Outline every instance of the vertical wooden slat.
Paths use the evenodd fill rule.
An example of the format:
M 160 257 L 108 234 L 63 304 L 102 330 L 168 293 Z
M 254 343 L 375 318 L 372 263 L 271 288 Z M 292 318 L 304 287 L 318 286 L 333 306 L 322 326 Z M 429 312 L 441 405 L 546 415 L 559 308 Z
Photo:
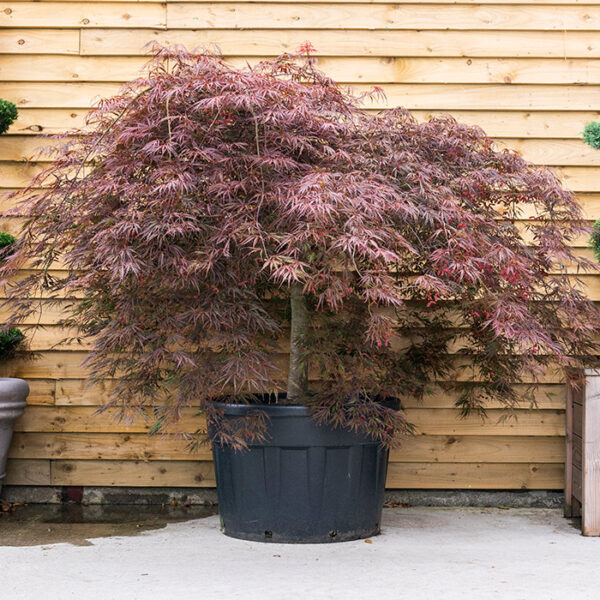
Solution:
M 600 370 L 586 370 L 586 379 L 584 413 L 583 462 L 583 491 L 582 526 L 583 534 L 587 536 L 600 536 Z
M 566 411 L 565 458 L 565 486 L 564 517 L 572 517 L 573 475 L 573 398 L 574 390 L 572 385 L 567 385 Z

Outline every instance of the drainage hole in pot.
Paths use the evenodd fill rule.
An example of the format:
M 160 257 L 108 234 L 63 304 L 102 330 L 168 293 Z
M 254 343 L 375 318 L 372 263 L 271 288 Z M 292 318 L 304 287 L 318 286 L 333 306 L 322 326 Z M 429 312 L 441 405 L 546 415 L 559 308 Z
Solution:
M 265 538 L 267 539 L 271 539 L 273 535 L 271 530 L 265 530 L 264 535 Z
M 337 531 L 333 530 L 329 532 L 329 537 L 331 538 L 335 538 L 337 535 Z

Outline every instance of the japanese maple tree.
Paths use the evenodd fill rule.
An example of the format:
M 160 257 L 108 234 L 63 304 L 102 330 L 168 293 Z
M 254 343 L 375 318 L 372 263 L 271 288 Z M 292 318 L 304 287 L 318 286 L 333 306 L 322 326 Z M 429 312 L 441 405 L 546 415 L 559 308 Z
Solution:
M 363 430 L 389 445 L 397 432 L 411 429 L 401 413 L 378 401 L 387 397 L 421 397 L 432 380 L 462 380 L 458 404 L 464 412 L 483 411 L 489 399 L 514 409 L 521 400 L 516 384 L 537 381 L 548 367 L 573 368 L 597 353 L 598 313 L 572 274 L 593 267 L 571 247 L 589 231 L 573 194 L 563 189 L 551 171 L 529 164 L 514 152 L 499 149 L 479 128 L 461 125 L 448 116 L 419 124 L 402 108 L 371 115 L 360 109 L 374 94 L 357 98 L 319 71 L 307 45 L 299 58 L 289 55 L 237 70 L 217 55 L 158 47 L 146 74 L 91 112 L 85 131 L 65 136 L 52 165 L 19 194 L 27 221 L 15 250 L 0 269 L 16 325 L 37 308 L 36 297 L 73 298 L 70 311 L 61 324 L 94 341 L 87 360 L 92 379 L 117 378 L 111 405 L 123 416 L 153 406 L 158 426 L 176 421 L 183 407 L 198 401 L 210 420 L 219 418 L 217 398 L 245 402 L 256 394 L 287 391 L 287 401 L 310 405 L 316 420 Z M 263 434 L 259 419 L 219 433 L 223 441 L 240 444 Z M 15 272 L 27 266 L 36 270 L 15 280 Z M 69 271 L 54 270 L 59 260 Z

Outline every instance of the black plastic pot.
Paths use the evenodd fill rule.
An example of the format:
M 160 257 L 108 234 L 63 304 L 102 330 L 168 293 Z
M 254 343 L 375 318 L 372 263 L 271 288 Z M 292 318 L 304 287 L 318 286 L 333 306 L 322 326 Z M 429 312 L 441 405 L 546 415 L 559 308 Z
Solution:
M 8 452 L 12 436 L 14 423 L 23 413 L 26 405 L 26 399 L 29 393 L 29 386 L 24 380 L 15 378 L 0 378 L 0 492 L 1 492 L 3 480 L 6 474 L 5 470 Z
M 213 449 L 222 531 L 228 536 L 248 540 L 285 543 L 317 543 L 345 541 L 369 537 L 379 534 L 389 452 L 367 436 L 340 429 L 317 425 L 311 418 L 307 408 L 302 406 L 221 404 L 227 420 L 243 416 L 254 410 L 265 411 L 269 417 L 268 442 L 253 445 L 246 451 L 235 451 L 228 445 L 213 444 Z

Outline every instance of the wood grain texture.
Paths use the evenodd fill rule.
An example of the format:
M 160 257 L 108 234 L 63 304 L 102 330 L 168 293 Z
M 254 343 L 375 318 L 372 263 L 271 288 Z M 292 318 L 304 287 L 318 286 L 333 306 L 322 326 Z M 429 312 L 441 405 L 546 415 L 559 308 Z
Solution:
M 31 28 L 80 28 L 93 27 L 152 28 L 166 27 L 164 4 L 141 2 L 72 2 L 68 3 L 48 1 L 43 3 L 22 1 L 20 2 L 0 2 L 0 27 Z
M 83 126 L 86 113 L 100 98 L 117 93 L 121 83 L 136 76 L 147 62 L 147 42 L 180 43 L 190 48 L 217 45 L 234 66 L 295 50 L 308 39 L 316 48 L 321 67 L 330 75 L 360 92 L 380 84 L 387 92 L 387 100 L 365 106 L 372 113 L 400 104 L 409 107 L 420 121 L 449 112 L 462 122 L 480 126 L 501 145 L 518 151 L 529 161 L 553 167 L 567 186 L 577 192 L 587 218 L 594 221 L 600 214 L 600 154 L 579 141 L 585 124 L 600 117 L 596 87 L 600 82 L 600 0 L 429 0 L 406 2 L 340 0 L 229 2 L 225 0 L 141 1 L 106 0 L 101 2 L 11 0 L 0 5 L 0 96 L 18 103 L 20 117 L 0 143 L 0 191 L 20 188 L 45 167 L 47 158 L 36 156 L 35 149 L 50 143 L 38 134 L 56 133 Z M 88 346 L 75 342 L 59 343 L 65 332 L 55 325 L 69 300 L 53 305 L 40 298 L 38 320 L 46 326 L 30 339 L 31 348 L 41 351 L 36 361 L 12 361 L 0 366 L 0 374 L 27 377 L 32 389 L 26 414 L 18 424 L 11 452 L 8 483 L 39 485 L 214 486 L 214 476 L 207 447 L 190 457 L 182 439 L 175 436 L 146 436 L 149 423 L 139 420 L 128 426 L 96 411 L 109 397 L 113 382 L 87 388 L 82 363 Z M 494 404 L 485 424 L 475 418 L 460 420 L 453 406 L 457 396 L 435 385 L 422 403 L 406 402 L 408 415 L 421 432 L 393 452 L 388 486 L 398 488 L 559 489 L 563 486 L 565 390 L 555 369 L 549 369 L 535 395 L 540 411 L 518 410 L 517 420 L 497 421 L 503 412 Z M 600 277 L 591 274 L 582 278 L 586 293 L 600 303 Z M 185 427 L 204 425 L 193 406 L 183 415 Z M 0 220 L 0 228 L 20 234 L 21 218 Z M 578 255 L 591 257 L 586 238 L 573 242 Z M 0 193 L 0 211 L 12 207 Z M 285 355 L 276 360 L 285 377 Z M 466 362 L 459 378 L 471 376 Z M 536 216 L 525 209 L 523 219 Z M 0 321 L 9 315 L 0 310 Z
M 151 461 L 73 460 L 32 460 L 10 459 L 9 464 L 9 474 L 6 482 L 13 485 L 71 485 L 118 486 L 215 487 L 213 463 L 206 461 Z M 501 464 L 471 463 L 406 463 L 392 462 L 388 471 L 387 488 L 478 489 L 562 489 L 563 463 Z M 48 465 L 51 469 L 48 478 Z
M 337 81 L 347 83 L 371 83 L 375 84 L 401 82 L 408 83 L 466 83 L 543 84 L 567 84 L 590 85 L 600 83 L 600 66 L 597 61 L 589 59 L 485 58 L 361 57 L 349 57 L 339 56 L 318 58 L 320 68 Z M 0 81 L 58 81 L 62 82 L 89 81 L 125 82 L 138 76 L 148 61 L 145 56 L 76 56 L 55 54 L 33 55 L 5 55 L 0 63 Z M 268 57 L 227 56 L 227 62 L 237 67 L 251 66 Z
M 597 107 L 597 98 L 593 87 L 573 85 L 525 85 L 514 86 L 499 84 L 472 85 L 450 84 L 415 84 L 391 83 L 382 86 L 386 98 L 364 102 L 364 108 L 381 109 L 403 106 L 409 109 L 445 111 L 458 110 L 551 110 L 595 111 Z M 92 108 L 100 98 L 115 95 L 121 87 L 116 83 L 71 82 L 67 83 L 43 82 L 13 83 L 0 83 L 0 95 L 12 101 L 19 106 L 34 108 Z M 359 94 L 373 90 L 371 85 L 357 84 L 352 86 L 352 90 Z
M 102 486 L 122 486 L 133 487 L 137 486 L 178 487 L 212 487 L 216 486 L 213 464 L 207 461 L 118 461 L 96 460 L 71 461 L 66 460 L 51 461 L 51 485 L 60 485 L 77 486 L 81 485 Z
M 71 55 L 80 53 L 80 35 L 78 30 L 72 30 L 34 29 L 30 30 L 7 28 L 1 30 L 0 41 L 0 53 L 7 54 L 46 54 L 46 53 Z
M 590 147 L 580 140 L 550 139 L 523 139 L 497 138 L 498 148 L 515 150 L 527 160 L 536 164 L 551 166 L 600 166 L 600 152 Z M 0 156 L 7 161 L 21 162 L 28 161 L 47 162 L 53 160 L 53 154 L 46 152 L 51 148 L 60 145 L 56 140 L 27 135 L 0 136 Z
M 600 4 L 600 0 L 420 0 L 420 4 L 434 4 L 438 5 L 459 4 L 463 4 L 467 5 L 472 4 L 482 5 L 489 4 L 504 4 L 509 5 L 513 4 L 542 5 L 596 5 Z M 374 4 L 390 4 L 390 0 L 309 0 L 311 4 L 332 4 L 330 3 L 342 4 L 346 3 L 367 5 Z M 231 3 L 231 0 L 177 0 L 179 2 L 191 2 L 196 4 L 205 3 L 209 4 L 224 3 Z M 164 3 L 176 0 L 129 0 L 131 2 L 151 2 Z M 415 0 L 398 0 L 393 3 L 399 5 L 408 4 L 415 4 Z M 271 3 L 278 3 L 283 0 L 260 0 L 262 4 Z M 123 2 L 123 0 L 100 0 L 103 2 Z M 81 2 L 81 0 L 60 0 L 63 2 Z M 289 2 L 304 2 L 307 0 L 286 0 Z M 53 0 L 35 0 L 41 2 L 55 1 Z M 31 0 L 13 0 L 14 2 L 29 1 Z
M 50 460 L 43 459 L 39 460 L 32 460 L 10 459 L 7 464 L 6 478 L 2 481 L 8 485 L 51 485 Z
M 205 445 L 191 455 L 185 439 L 175 436 L 149 436 L 138 433 L 64 433 L 39 432 L 35 433 L 15 433 L 10 458 L 29 459 L 140 460 L 211 460 L 210 448 Z M 564 461 L 564 446 L 562 438 L 554 436 L 541 437 L 523 436 L 423 436 L 407 438 L 399 449 L 392 451 L 390 458 L 391 462 L 482 463 L 559 463 Z
M 98 406 L 108 401 L 114 384 L 110 381 L 104 381 L 100 384 L 90 385 L 84 379 L 65 379 L 56 381 L 55 398 L 54 404 L 64 406 Z M 453 408 L 459 395 L 457 391 L 448 391 L 440 386 L 432 384 L 429 392 L 421 402 L 414 400 L 403 400 L 403 408 Z M 538 407 L 547 410 L 565 410 L 564 386 L 559 384 L 538 385 L 534 395 Z M 525 400 L 526 386 L 518 386 L 523 396 L 522 409 L 529 408 L 529 400 Z M 490 403 L 488 408 L 502 408 L 496 403 Z M 198 401 L 190 400 L 190 406 L 198 406 Z
M 564 494 L 565 496 L 563 508 L 563 512 L 565 517 L 569 518 L 573 516 L 573 506 L 574 502 L 573 493 L 573 401 L 573 388 L 567 385 L 566 401 L 565 424 L 565 469 Z
M 284 29 L 266 30 L 223 30 L 209 29 L 187 30 L 162 30 L 82 29 L 81 34 L 80 54 L 85 55 L 109 55 L 118 56 L 147 55 L 147 43 L 154 41 L 165 44 L 179 43 L 188 47 L 217 47 L 226 55 L 271 56 L 286 52 L 295 52 L 306 40 L 310 40 L 320 56 L 479 57 L 515 57 L 562 58 L 597 58 L 600 54 L 600 45 L 596 36 L 587 32 L 569 32 L 568 36 L 562 31 L 434 31 L 430 30 L 398 31 L 288 30 Z
M 600 404 L 600 371 L 586 371 L 583 424 L 582 449 L 582 531 L 585 536 L 600 536 Z
M 480 127 L 490 136 L 500 138 L 543 138 L 580 140 L 583 129 L 586 123 L 600 118 L 600 113 L 592 111 L 493 111 L 471 110 L 445 110 L 415 110 L 411 111 L 417 120 L 424 121 L 443 115 L 449 114 L 461 122 Z M 69 129 L 83 126 L 87 110 L 71 108 L 29 108 L 19 107 L 19 117 L 5 135 L 33 135 L 64 132 Z
M 558 490 L 563 488 L 564 467 L 563 463 L 549 464 L 496 464 L 474 463 L 459 464 L 437 463 L 390 463 L 388 472 L 387 488 L 472 489 L 535 489 Z
M 593 6 L 554 6 L 551 11 L 543 7 L 528 5 L 515 6 L 502 4 L 481 6 L 456 4 L 446 5 L 442 11 L 437 6 L 418 3 L 406 4 L 354 4 L 322 3 L 318 5 L 295 2 L 280 3 L 244 2 L 197 3 L 193 2 L 168 2 L 167 7 L 167 26 L 172 29 L 278 29 L 365 30 L 431 29 L 452 30 L 583 30 L 592 31 L 600 28 L 600 8 Z
M 506 415 L 505 411 L 491 408 L 485 421 L 476 416 L 460 418 L 458 409 L 428 409 L 414 408 L 405 410 L 408 421 L 414 424 L 418 434 L 439 435 L 493 435 L 564 436 L 564 412 L 559 410 L 517 410 L 512 418 L 501 421 Z M 52 407 L 40 406 L 29 406 L 22 417 L 15 424 L 15 431 L 24 432 L 40 432 L 147 433 L 155 422 L 149 410 L 146 418 L 139 417 L 131 422 L 121 422 L 115 418 L 115 413 L 112 409 L 98 415 L 97 407 L 91 406 L 57 406 Z M 181 421 L 173 427 L 173 431 L 192 431 L 205 428 L 204 418 L 197 415 L 197 408 L 183 409 Z

